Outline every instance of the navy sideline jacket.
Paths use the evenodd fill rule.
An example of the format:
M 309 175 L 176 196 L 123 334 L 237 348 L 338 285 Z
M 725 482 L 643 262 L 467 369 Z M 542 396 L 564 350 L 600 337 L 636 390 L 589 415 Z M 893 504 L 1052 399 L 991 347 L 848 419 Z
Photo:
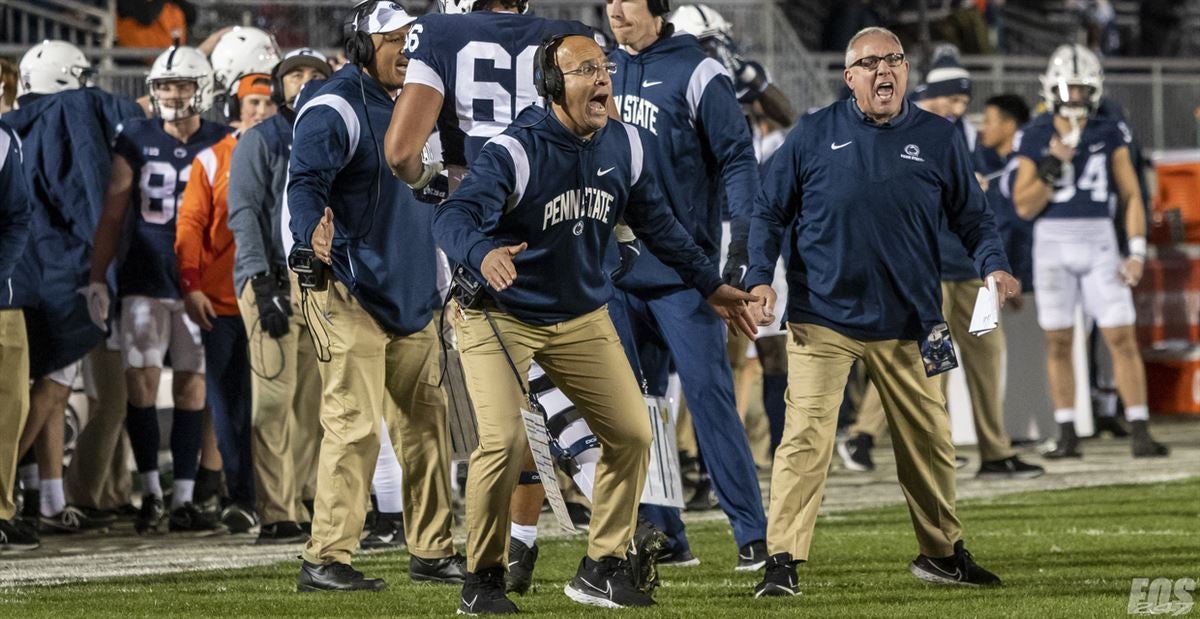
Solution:
M 616 221 L 623 218 L 654 255 L 677 271 L 680 277 L 707 297 L 722 284 L 714 264 L 691 239 L 665 205 L 652 169 L 647 165 L 636 127 L 612 119 L 588 141 L 578 138 L 544 107 L 532 106 L 523 110 L 512 126 L 484 146 L 463 183 L 437 210 L 434 220 L 434 237 L 453 263 L 466 265 L 478 278 L 483 258 L 494 248 L 528 242 L 528 248 L 513 259 L 517 274 L 513 285 L 500 292 L 488 290 L 498 307 L 530 325 L 550 325 L 576 318 L 602 307 L 614 293 L 603 260 Z
M 935 324 L 942 322 L 938 230 L 943 217 L 968 250 L 980 275 L 1009 268 L 992 214 L 979 187 L 963 136 L 953 125 L 906 102 L 900 115 L 889 122 L 876 125 L 848 98 L 801 118 L 775 157 L 756 203 L 750 231 L 748 287 L 771 282 L 786 227 L 794 231 L 793 252 L 787 267 L 789 323 L 816 323 L 858 340 L 923 339 Z
M 332 250 L 332 272 L 385 331 L 399 336 L 413 334 L 428 325 L 437 302 L 436 257 L 431 231 L 432 208 L 416 200 L 406 184 L 392 176 L 383 158 L 382 141 L 394 107 L 391 97 L 375 80 L 354 65 L 347 65 L 335 72 L 303 106 L 296 119 L 286 195 L 292 235 L 300 245 L 308 246 L 327 205 L 333 210 L 335 234 Z
M 21 152 L 19 140 L 4 123 L 0 121 L 0 287 L 0 308 L 10 307 L 15 297 L 10 279 L 25 250 L 31 220 L 29 200 L 21 160 Z
M 734 243 L 746 240 L 753 201 L 760 183 L 751 134 L 729 75 L 719 61 L 708 57 L 694 36 L 684 33 L 664 36 L 634 56 L 619 48 L 608 56 L 618 66 L 613 78 L 614 101 L 624 121 L 637 126 L 646 151 L 646 166 L 661 183 L 667 204 L 686 230 L 714 264 L 720 261 L 722 188 L 731 214 L 731 235 Z M 653 256 L 641 256 L 619 284 L 621 289 L 652 295 L 666 294 L 686 287 L 677 274 Z

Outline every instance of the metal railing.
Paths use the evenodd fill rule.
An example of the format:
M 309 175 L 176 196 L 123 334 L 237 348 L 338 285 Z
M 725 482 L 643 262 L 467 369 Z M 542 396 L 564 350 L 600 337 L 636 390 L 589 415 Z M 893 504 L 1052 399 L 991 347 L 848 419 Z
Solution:
M 46 39 L 66 40 L 81 46 L 110 48 L 114 45 L 116 0 L 107 0 L 103 7 L 72 0 L 0 0 L 0 41 L 31 43 Z

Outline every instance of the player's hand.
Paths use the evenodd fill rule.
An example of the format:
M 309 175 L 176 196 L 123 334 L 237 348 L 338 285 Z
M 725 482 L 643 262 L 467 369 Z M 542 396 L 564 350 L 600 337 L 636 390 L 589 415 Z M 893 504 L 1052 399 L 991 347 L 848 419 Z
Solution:
M 1057 135 L 1053 135 L 1050 141 L 1049 148 L 1049 153 L 1056 158 L 1065 163 L 1072 161 L 1076 152 L 1074 147 L 1068 145 Z
M 986 276 L 995 279 L 996 289 L 996 293 L 1000 307 L 1004 307 L 1007 301 L 1021 294 L 1021 285 L 1019 281 L 1009 273 L 1005 271 L 998 270 L 991 273 Z
M 485 278 L 494 291 L 500 292 L 513 284 L 517 275 L 516 269 L 512 257 L 526 250 L 528 246 L 527 242 L 519 245 L 500 247 L 492 250 L 485 256 L 481 264 L 481 273 Z
M 85 287 L 78 291 L 85 296 L 89 316 L 93 323 L 102 330 L 107 331 L 107 320 L 111 303 L 107 284 L 103 282 L 91 282 Z
M 776 318 L 774 311 L 778 296 L 774 289 L 769 285 L 765 284 L 761 284 L 751 289 L 751 293 L 761 300 L 754 306 L 758 326 L 770 326 L 775 322 Z
M 723 283 L 719 288 L 710 295 L 707 300 L 719 316 L 724 320 L 731 330 L 736 330 L 752 340 L 756 339 L 757 329 L 755 322 L 755 311 L 750 306 L 761 302 L 760 298 L 752 294 L 740 290 Z
M 326 207 L 323 215 L 313 232 L 310 245 L 314 252 L 317 258 L 328 265 L 331 264 L 331 256 L 332 242 L 335 230 L 333 220 L 333 214 L 330 208 Z
M 1120 274 L 1123 281 L 1130 287 L 1136 287 L 1142 278 L 1144 271 L 1144 260 L 1137 257 L 1130 257 L 1125 259 L 1120 269 Z
M 211 331 L 213 327 L 211 320 L 216 318 L 216 314 L 211 302 L 203 292 L 198 290 L 185 294 L 184 299 L 185 311 L 189 318 L 199 326 L 206 331 Z

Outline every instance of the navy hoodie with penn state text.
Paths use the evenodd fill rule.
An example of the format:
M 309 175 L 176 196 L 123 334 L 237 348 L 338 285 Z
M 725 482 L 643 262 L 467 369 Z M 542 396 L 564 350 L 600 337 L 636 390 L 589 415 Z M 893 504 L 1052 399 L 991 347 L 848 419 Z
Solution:
M 479 278 L 482 260 L 493 249 L 527 242 L 528 248 L 512 258 L 518 275 L 511 286 L 500 292 L 488 289 L 498 308 L 531 325 L 557 324 L 592 312 L 607 303 L 614 291 L 603 262 L 616 222 L 622 218 L 655 256 L 671 267 L 682 280 L 708 297 L 722 284 L 715 265 L 693 241 L 665 205 L 652 169 L 648 165 L 636 127 L 612 119 L 589 139 L 580 139 L 545 108 L 531 106 L 522 111 L 512 126 L 485 144 L 460 188 L 436 209 L 433 227 L 435 239 L 453 263 L 464 265 Z

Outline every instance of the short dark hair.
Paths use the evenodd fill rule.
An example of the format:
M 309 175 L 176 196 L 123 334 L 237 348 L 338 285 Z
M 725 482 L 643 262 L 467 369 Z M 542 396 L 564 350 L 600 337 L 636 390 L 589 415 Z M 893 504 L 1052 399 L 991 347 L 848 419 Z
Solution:
M 1030 117 L 1030 110 L 1028 106 L 1020 96 L 1013 94 L 1001 94 L 993 96 L 986 101 L 985 105 L 995 107 L 1003 115 L 1011 119 L 1020 127 L 1026 124 Z

